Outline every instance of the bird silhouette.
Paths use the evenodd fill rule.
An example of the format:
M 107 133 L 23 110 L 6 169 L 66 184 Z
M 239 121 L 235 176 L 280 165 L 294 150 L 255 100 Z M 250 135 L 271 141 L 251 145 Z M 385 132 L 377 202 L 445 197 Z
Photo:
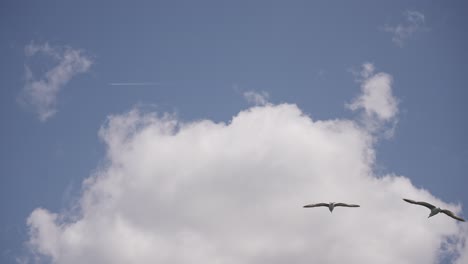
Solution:
M 331 213 L 335 207 L 360 207 L 360 205 L 351 204 L 341 203 L 337 203 L 331 202 L 329 203 L 323 203 L 309 204 L 302 207 L 305 208 L 322 207 L 328 207 Z
M 433 216 L 441 212 L 459 221 L 465 222 L 466 221 L 462 218 L 457 216 L 452 212 L 446 209 L 442 209 L 431 204 L 426 202 L 410 200 L 411 199 L 402 199 L 405 201 L 409 203 L 424 206 L 431 210 L 430 214 L 429 214 L 428 218 Z

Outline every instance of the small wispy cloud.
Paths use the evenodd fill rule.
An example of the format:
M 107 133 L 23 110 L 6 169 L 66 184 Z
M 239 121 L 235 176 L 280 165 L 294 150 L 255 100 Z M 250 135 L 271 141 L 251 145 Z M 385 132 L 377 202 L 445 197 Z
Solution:
M 243 93 L 244 98 L 246 99 L 248 103 L 259 106 L 261 106 L 265 105 L 269 103 L 269 95 L 267 92 L 263 91 L 259 92 L 253 91 L 247 91 Z
M 57 96 L 60 90 L 77 74 L 87 72 L 93 63 L 92 59 L 81 50 L 68 47 L 53 47 L 47 43 L 41 44 L 31 43 L 25 47 L 25 57 L 32 57 L 38 54 L 45 55 L 57 64 L 40 76 L 36 77 L 28 64 L 25 64 L 25 84 L 19 97 L 18 101 L 23 105 L 31 107 L 37 114 L 40 121 L 45 122 L 56 113 Z
M 393 34 L 392 41 L 400 47 L 403 47 L 405 41 L 418 32 L 424 31 L 428 30 L 425 24 L 425 18 L 424 14 L 418 11 L 414 11 L 406 10 L 404 13 L 405 21 L 395 26 L 385 25 L 383 29 L 384 31 L 389 32 Z
M 383 72 L 375 73 L 375 66 L 371 63 L 367 62 L 363 64 L 360 72 L 353 71 L 357 82 L 361 83 L 361 94 L 349 104 L 344 105 L 353 111 L 363 110 L 362 115 L 362 119 L 363 123 L 369 131 L 374 132 L 383 130 L 386 137 L 391 137 L 393 134 L 397 123 L 398 105 L 398 99 L 393 95 L 392 88 L 392 75 Z

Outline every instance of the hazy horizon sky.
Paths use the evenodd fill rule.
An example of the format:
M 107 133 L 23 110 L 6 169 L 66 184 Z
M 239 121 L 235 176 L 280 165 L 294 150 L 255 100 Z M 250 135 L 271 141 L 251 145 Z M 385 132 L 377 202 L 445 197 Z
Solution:
M 400 198 L 423 199 L 448 207 L 468 219 L 467 173 L 468 149 L 467 103 L 468 60 L 467 5 L 464 1 L 190 1 L 5 1 L 0 4 L 1 104 L 1 174 L 0 263 L 195 263 L 189 261 L 225 263 L 319 262 L 378 263 L 468 263 L 468 226 L 441 214 L 427 220 L 428 210 L 404 203 Z M 304 203 L 339 201 L 361 203 L 361 209 L 336 209 L 331 216 L 325 208 L 302 210 Z M 341 226 L 333 232 L 324 232 L 331 224 Z M 330 255 L 317 257 L 325 248 L 332 249 Z M 362 251 L 351 250 L 358 246 L 370 248 Z M 383 248 L 391 243 L 401 243 L 393 248 Z M 323 230 L 315 235 L 309 227 Z

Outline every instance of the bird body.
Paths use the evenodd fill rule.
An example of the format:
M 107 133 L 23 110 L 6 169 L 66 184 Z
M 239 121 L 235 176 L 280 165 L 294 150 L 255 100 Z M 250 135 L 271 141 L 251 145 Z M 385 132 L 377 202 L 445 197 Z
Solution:
M 438 214 L 439 213 L 443 213 L 459 221 L 465 222 L 466 221 L 462 218 L 457 216 L 452 212 L 446 209 L 442 209 L 433 205 L 429 203 L 425 202 L 416 201 L 408 199 L 402 199 L 405 201 L 409 203 L 424 206 L 431 210 L 429 215 L 428 218 Z
M 433 216 L 441 212 L 441 209 L 437 207 L 436 207 L 432 209 L 431 210 L 431 211 L 428 217 L 428 218 Z
M 332 213 L 335 207 L 360 207 L 359 205 L 342 203 L 337 203 L 331 202 L 329 203 L 325 203 L 309 204 L 302 207 L 306 208 L 321 207 L 328 207 L 328 208 L 330 211 Z

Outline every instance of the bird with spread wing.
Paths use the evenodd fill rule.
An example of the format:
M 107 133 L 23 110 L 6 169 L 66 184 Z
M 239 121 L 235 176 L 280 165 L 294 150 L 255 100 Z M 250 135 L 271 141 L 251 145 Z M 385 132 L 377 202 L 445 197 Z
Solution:
M 431 204 L 426 202 L 410 200 L 411 199 L 402 199 L 405 201 L 409 203 L 424 206 L 431 210 L 430 214 L 429 214 L 428 218 L 433 216 L 439 213 L 443 213 L 459 221 L 465 222 L 466 221 L 462 218 L 457 216 L 452 212 L 446 209 L 442 209 Z
M 328 207 L 331 213 L 335 207 L 360 207 L 360 205 L 353 204 L 339 203 L 329 202 L 331 203 L 325 203 L 309 204 L 302 207 L 306 208 L 321 207 Z

